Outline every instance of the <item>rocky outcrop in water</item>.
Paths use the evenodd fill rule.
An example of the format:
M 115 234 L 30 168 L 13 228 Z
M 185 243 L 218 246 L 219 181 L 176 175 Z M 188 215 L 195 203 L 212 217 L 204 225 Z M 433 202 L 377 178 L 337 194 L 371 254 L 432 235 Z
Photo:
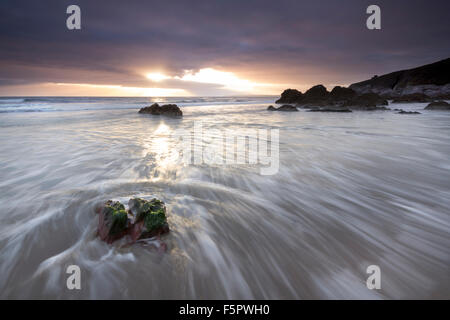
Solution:
M 298 110 L 295 106 L 289 105 L 283 105 L 278 108 L 272 107 L 274 106 L 270 106 L 266 109 L 269 111 L 275 111 L 292 112 L 297 112 Z
M 414 94 L 420 94 L 429 96 L 435 98 L 445 99 L 449 97 L 450 93 L 450 58 L 412 69 L 398 71 L 380 76 L 375 76 L 371 79 L 353 84 L 349 87 L 359 93 L 376 93 L 386 98 L 393 99 Z
M 158 103 L 154 103 L 153 105 L 139 109 L 139 113 L 143 114 L 160 115 L 172 117 L 180 117 L 183 115 L 181 110 L 177 105 L 173 104 L 168 104 L 160 106 L 159 107 Z
M 155 198 L 149 201 L 139 198 L 134 198 L 129 200 L 128 204 L 130 213 L 132 214 L 135 219 L 131 229 L 129 233 L 133 242 L 142 239 L 154 237 L 169 232 L 169 227 L 166 218 L 166 208 L 163 202 Z
M 387 110 L 387 107 L 379 107 L 388 105 L 388 101 L 384 99 L 376 93 L 364 93 L 366 94 L 356 95 L 351 99 L 344 102 L 343 106 L 350 108 L 354 110 L 369 110 L 367 111 L 376 110 Z
M 420 112 L 414 111 L 407 111 L 400 109 L 401 110 L 397 110 L 400 111 L 396 113 L 400 114 L 421 114 Z
M 335 86 L 330 93 L 329 98 L 330 101 L 350 101 L 356 97 L 357 93 L 353 90 L 349 88 L 339 86 Z
M 126 211 L 124 205 L 116 201 L 108 200 L 103 206 L 100 210 L 99 214 L 98 231 L 98 235 L 100 239 L 108 243 L 111 243 L 117 240 L 126 235 L 128 229 L 130 225 L 130 222 Z
M 388 110 L 384 106 L 388 105 L 387 100 L 374 93 L 359 94 L 352 89 L 338 86 L 334 87 L 330 93 L 323 85 L 316 85 L 308 90 L 303 94 L 297 96 L 295 103 L 297 107 L 315 110 L 313 111 L 334 112 L 349 112 L 346 110 Z M 280 110 L 273 107 L 269 110 L 275 111 L 273 110 Z M 285 94 L 286 90 L 282 93 Z
M 297 103 L 297 101 L 300 101 L 302 97 L 303 96 L 301 92 L 295 89 L 286 89 L 281 95 L 280 99 L 277 100 L 276 103 L 285 104 Z
M 412 69 L 399 71 L 380 76 L 375 76 L 368 80 L 352 84 L 349 88 L 338 86 L 334 87 L 330 93 L 323 85 L 317 85 L 307 90 L 304 94 L 296 89 L 286 89 L 275 103 L 283 103 L 294 104 L 299 108 L 314 109 L 315 111 L 336 110 L 343 110 L 347 109 L 354 110 L 390 110 L 384 106 L 388 105 L 387 99 L 394 99 L 393 103 L 408 102 L 428 102 L 434 99 L 450 99 L 450 58 L 435 63 Z M 280 109 L 273 108 L 272 111 Z
M 157 199 L 147 200 L 139 198 L 131 198 L 128 203 L 129 208 L 127 211 L 124 205 L 117 201 L 107 200 L 97 211 L 99 215 L 98 230 L 98 235 L 100 239 L 108 243 L 111 243 L 122 238 L 127 238 L 129 245 L 139 240 L 153 238 L 169 232 L 169 228 L 166 216 L 166 208 L 164 202 Z
M 307 111 L 310 112 L 351 112 L 353 111 L 347 108 L 335 108 L 337 109 L 329 108 L 316 108 L 318 109 L 312 109 Z
M 413 94 L 409 94 L 397 97 L 391 102 L 396 103 L 403 103 L 422 102 L 429 102 L 433 100 L 431 97 L 422 93 L 415 93 Z
M 425 107 L 425 110 L 445 110 L 450 111 L 450 104 L 444 101 L 436 101 L 436 102 L 429 103 L 427 107 Z
M 322 105 L 327 102 L 330 94 L 327 90 L 323 85 L 316 85 L 306 91 L 302 98 L 298 103 L 300 103 L 304 105 Z

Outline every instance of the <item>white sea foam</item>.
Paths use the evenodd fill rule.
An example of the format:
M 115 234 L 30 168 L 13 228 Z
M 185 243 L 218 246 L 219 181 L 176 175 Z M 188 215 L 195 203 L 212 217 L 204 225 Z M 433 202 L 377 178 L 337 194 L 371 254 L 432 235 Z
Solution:
M 265 107 L 276 98 L 259 97 L 182 98 L 0 98 L 0 159 L 0 298 L 388 298 L 450 298 L 448 276 L 450 260 L 450 191 L 449 155 L 450 112 L 422 110 L 426 104 L 396 104 L 389 107 L 421 111 L 421 115 L 401 115 L 393 111 L 357 112 L 343 114 L 299 112 L 294 113 L 268 112 Z M 263 177 L 253 166 L 183 165 L 171 162 L 172 141 L 168 134 L 179 127 L 191 131 L 195 121 L 202 121 L 204 130 L 231 130 L 239 132 L 247 128 L 280 129 L 280 165 L 278 174 Z M 93 208 L 106 199 L 126 199 L 133 196 L 156 197 L 166 201 L 171 232 L 163 238 L 169 250 L 162 255 L 148 246 L 137 245 L 127 248 L 103 243 L 95 237 L 97 218 Z M 156 102 L 181 104 L 184 115 L 181 120 L 138 115 L 138 108 Z M 71 263 L 81 266 L 82 290 L 78 292 L 67 290 L 65 269 Z M 374 292 L 365 287 L 367 265 L 379 264 L 382 274 L 381 290 Z M 9 110 L 39 110 L 43 112 L 2 112 Z

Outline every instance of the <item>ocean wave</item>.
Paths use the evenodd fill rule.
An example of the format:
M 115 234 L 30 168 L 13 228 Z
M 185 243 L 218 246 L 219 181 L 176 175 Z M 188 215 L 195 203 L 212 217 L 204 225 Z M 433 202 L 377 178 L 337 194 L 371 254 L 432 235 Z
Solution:
M 47 103 L 80 103 L 78 102 L 87 103 L 96 103 L 104 101 L 112 100 L 116 100 L 119 98 L 112 98 L 108 97 L 104 98 L 94 97 L 29 97 L 23 99 L 24 104 L 25 103 L 38 103 L 42 102 Z
M 4 104 L 19 103 L 23 103 L 25 99 L 21 98 L 0 98 L 0 105 Z
M 242 106 L 271 103 L 276 98 L 264 96 L 266 97 L 163 97 L 165 98 L 155 97 L 151 98 L 147 97 L 6 97 L 0 98 L 0 113 L 42 112 L 68 111 L 72 112 L 92 110 L 117 110 L 138 109 L 155 103 L 164 104 L 174 103 L 182 107 L 187 107 L 230 106 L 237 105 Z
M 0 113 L 13 113 L 30 112 L 36 112 L 53 111 L 57 111 L 55 110 L 51 110 L 33 109 L 16 109 L 14 110 L 0 110 Z

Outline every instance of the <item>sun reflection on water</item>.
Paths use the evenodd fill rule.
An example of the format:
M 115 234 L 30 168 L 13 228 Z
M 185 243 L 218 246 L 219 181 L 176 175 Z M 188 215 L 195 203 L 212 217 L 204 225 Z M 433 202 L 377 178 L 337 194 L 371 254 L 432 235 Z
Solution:
M 177 165 L 178 155 L 174 146 L 172 135 L 173 129 L 163 122 L 161 122 L 152 134 L 148 138 L 146 143 L 144 147 L 144 155 L 148 156 L 151 155 L 152 161 L 156 164 L 156 168 L 159 174 L 167 171 L 175 169 Z

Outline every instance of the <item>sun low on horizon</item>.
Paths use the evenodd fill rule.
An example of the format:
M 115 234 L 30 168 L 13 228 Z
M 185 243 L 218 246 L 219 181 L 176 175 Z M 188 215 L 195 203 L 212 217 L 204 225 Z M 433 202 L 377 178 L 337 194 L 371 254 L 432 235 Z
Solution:
M 239 95 L 278 95 L 287 84 L 267 83 L 254 81 L 240 77 L 233 72 L 220 70 L 213 68 L 204 68 L 197 70 L 184 70 L 181 74 L 175 75 L 170 75 L 163 71 L 154 71 L 142 72 L 142 85 L 134 86 L 112 83 L 68 82 L 50 82 L 0 88 L 0 95 L 11 96 L 19 96 L 16 90 L 20 89 L 21 95 L 25 91 L 30 96 L 115 96 L 132 97 L 132 96 L 153 97 L 194 96 L 222 95 L 226 96 Z M 204 91 L 211 90 L 211 95 Z
M 71 20 L 64 2 L 55 5 L 5 0 L 3 4 L 5 10 L 0 11 L 0 36 L 2 45 L 0 49 L 0 96 L 146 96 L 150 97 L 191 96 L 225 96 L 280 95 L 285 89 L 292 88 L 303 92 L 315 85 L 322 84 L 330 90 L 336 85 L 346 86 L 373 76 L 438 61 L 448 56 L 447 31 L 436 26 L 449 20 L 443 8 L 448 3 L 442 0 L 433 9 L 433 23 L 426 22 L 427 28 L 417 30 L 415 22 L 420 20 L 417 15 L 424 11 L 424 4 L 413 4 L 414 9 L 407 16 L 402 5 L 385 1 L 382 6 L 386 14 L 382 29 L 369 31 L 366 25 L 367 5 L 357 1 L 343 11 L 341 2 L 327 1 L 327 5 L 302 1 L 285 3 L 274 6 L 271 2 L 263 1 L 257 6 L 227 1 L 219 4 L 201 1 L 197 5 L 175 0 L 171 6 L 149 0 L 133 7 L 117 0 L 103 1 L 106 5 L 104 14 L 96 14 L 102 5 L 83 0 L 77 5 L 80 9 L 79 28 L 68 28 L 67 19 Z M 404 30 L 415 30 L 409 33 L 393 27 L 389 18 L 395 13 L 403 19 Z M 427 43 L 417 42 L 416 37 L 438 45 L 433 51 L 427 50 Z M 32 14 L 40 9 L 45 15 Z M 379 46 L 381 35 L 385 46 Z

